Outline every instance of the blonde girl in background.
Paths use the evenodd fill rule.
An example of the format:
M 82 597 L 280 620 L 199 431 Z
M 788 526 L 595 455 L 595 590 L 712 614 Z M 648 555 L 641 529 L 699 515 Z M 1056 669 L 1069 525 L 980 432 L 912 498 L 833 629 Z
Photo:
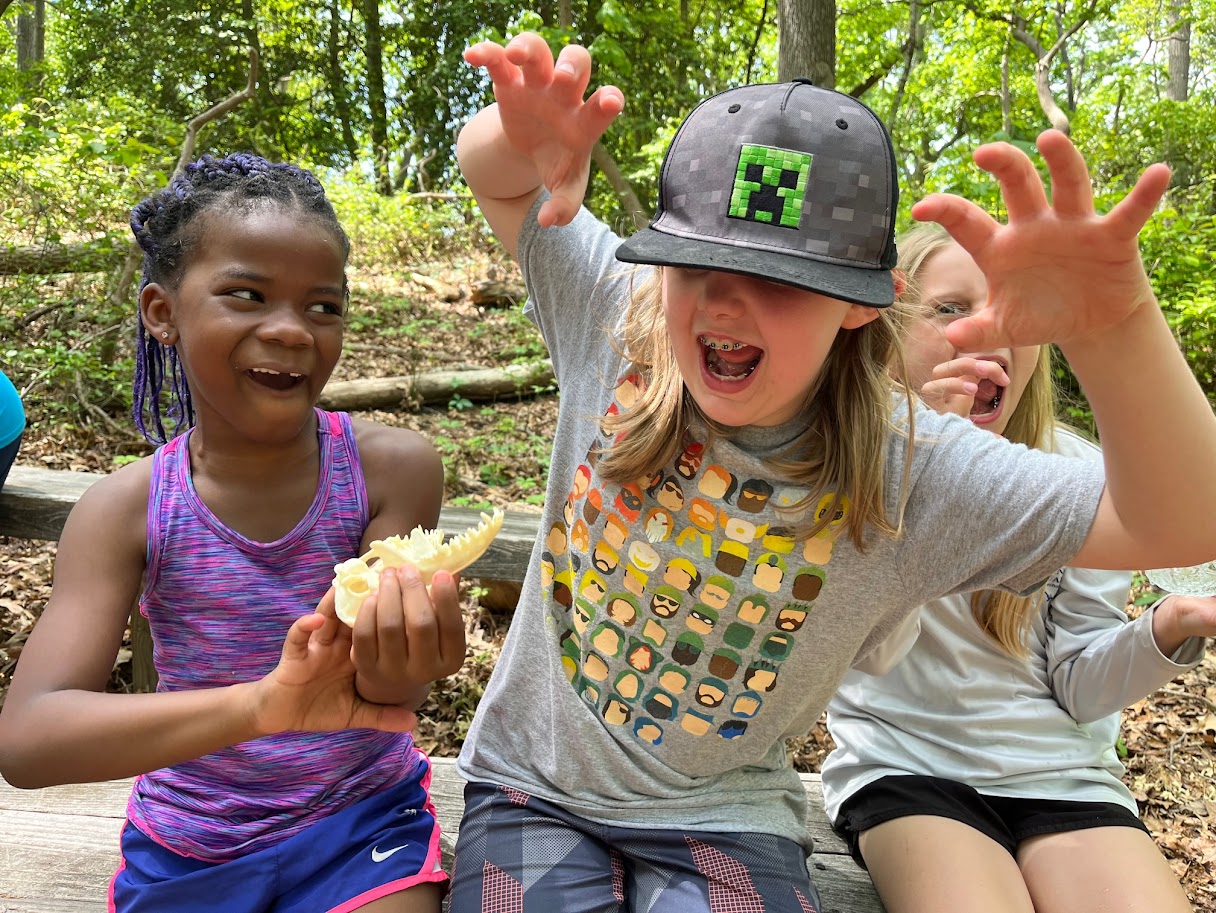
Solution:
M 907 656 L 885 675 L 850 670 L 829 706 L 829 727 L 837 746 L 822 766 L 825 809 L 869 872 L 890 913 L 923 913 L 945 909 L 1000 911 L 1188 911 L 1186 896 L 1141 822 L 1115 749 L 1122 710 L 1201 661 L 1206 635 L 1216 634 L 1216 600 L 1167 595 L 1130 624 L 1125 613 L 1131 574 L 1069 567 L 1055 574 L 1044 590 L 1026 596 L 991 590 L 954 594 L 925 604 Z M 989 305 L 986 278 L 969 254 L 938 225 L 916 227 L 899 241 L 900 267 L 907 280 L 906 379 L 927 404 L 1017 443 L 1083 460 L 1101 461 L 1100 450 L 1057 421 L 1050 346 L 1032 345 L 959 352 L 944 333 L 953 321 L 980 314 Z

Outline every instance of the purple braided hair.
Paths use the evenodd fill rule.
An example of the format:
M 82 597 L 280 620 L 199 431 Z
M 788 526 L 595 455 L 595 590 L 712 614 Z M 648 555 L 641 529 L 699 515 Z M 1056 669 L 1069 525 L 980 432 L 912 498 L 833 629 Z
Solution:
M 220 159 L 206 154 L 190 164 L 163 189 L 135 205 L 130 218 L 131 231 L 144 252 L 140 292 L 152 281 L 173 289 L 179 285 L 199 236 L 196 217 L 223 202 L 228 209 L 249 207 L 260 201 L 273 201 L 323 222 L 339 241 L 344 255 L 349 255 L 349 241 L 319 181 L 310 173 L 294 165 L 274 163 L 251 153 L 236 153 Z M 176 347 L 164 345 L 147 331 L 140 313 L 137 323 L 132 415 L 139 432 L 152 444 L 163 444 L 194 424 L 195 417 L 189 387 Z

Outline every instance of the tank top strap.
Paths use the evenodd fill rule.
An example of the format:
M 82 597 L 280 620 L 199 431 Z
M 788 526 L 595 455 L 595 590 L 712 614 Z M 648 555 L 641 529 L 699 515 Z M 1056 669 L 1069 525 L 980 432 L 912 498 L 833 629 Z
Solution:
M 163 552 L 165 513 L 173 508 L 167 501 L 173 498 L 174 481 L 181 469 L 183 455 L 188 464 L 188 443 L 190 429 L 155 449 L 152 458 L 152 471 L 149 489 L 146 520 L 146 554 L 145 587 L 151 586 L 157 577 Z
M 332 468 L 332 478 L 344 480 L 343 484 L 350 489 L 346 493 L 355 498 L 356 519 L 360 529 L 365 528 L 370 519 L 366 481 L 362 468 L 351 415 L 344 412 L 329 412 L 317 408 L 319 438 L 322 448 L 327 454 L 327 461 Z

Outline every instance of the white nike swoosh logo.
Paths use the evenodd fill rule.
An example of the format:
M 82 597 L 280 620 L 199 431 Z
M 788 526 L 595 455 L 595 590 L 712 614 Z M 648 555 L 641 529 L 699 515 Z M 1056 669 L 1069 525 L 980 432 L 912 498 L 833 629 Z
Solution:
M 401 850 L 409 846 L 408 843 L 390 849 L 383 852 L 379 851 L 377 846 L 372 848 L 371 855 L 373 862 L 378 863 L 382 862 Z

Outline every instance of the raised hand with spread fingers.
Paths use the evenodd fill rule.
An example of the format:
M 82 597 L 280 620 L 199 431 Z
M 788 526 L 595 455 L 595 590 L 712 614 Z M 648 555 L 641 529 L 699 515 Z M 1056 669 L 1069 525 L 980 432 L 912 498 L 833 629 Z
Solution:
M 915 219 L 940 223 L 983 271 L 988 287 L 987 306 L 946 326 L 945 335 L 958 352 L 984 352 L 996 347 L 1057 343 L 1085 391 L 1094 414 L 1105 457 L 1107 487 L 1087 540 L 1073 562 L 1080 567 L 1137 567 L 1158 560 L 1162 566 L 1200 563 L 1212 559 L 1211 546 L 1180 523 L 1178 518 L 1216 513 L 1216 421 L 1160 310 L 1138 248 L 1138 235 L 1168 186 L 1170 171 L 1164 164 L 1149 165 L 1127 195 L 1106 214 L 1097 214 L 1085 158 L 1061 132 L 1049 130 L 1038 137 L 1038 148 L 1051 174 L 1051 200 L 1029 156 L 1009 143 L 994 143 L 977 148 L 974 161 L 998 180 L 1009 219 L 1003 225 L 971 201 L 949 194 L 934 194 L 912 206 Z M 1145 446 L 1143 419 L 1153 416 L 1152 435 L 1169 446 Z
M 493 82 L 496 103 L 482 110 L 463 128 L 457 148 L 462 172 L 498 238 L 514 255 L 514 243 L 524 216 L 542 187 L 551 194 L 537 216 L 541 226 L 567 225 L 581 206 L 588 180 L 591 150 L 624 106 L 624 95 L 614 86 L 602 86 L 584 100 L 591 73 L 591 57 L 585 48 L 575 45 L 564 47 L 555 58 L 543 38 L 533 33 L 522 33 L 503 45 L 484 41 L 465 50 L 465 61 L 486 70 Z

